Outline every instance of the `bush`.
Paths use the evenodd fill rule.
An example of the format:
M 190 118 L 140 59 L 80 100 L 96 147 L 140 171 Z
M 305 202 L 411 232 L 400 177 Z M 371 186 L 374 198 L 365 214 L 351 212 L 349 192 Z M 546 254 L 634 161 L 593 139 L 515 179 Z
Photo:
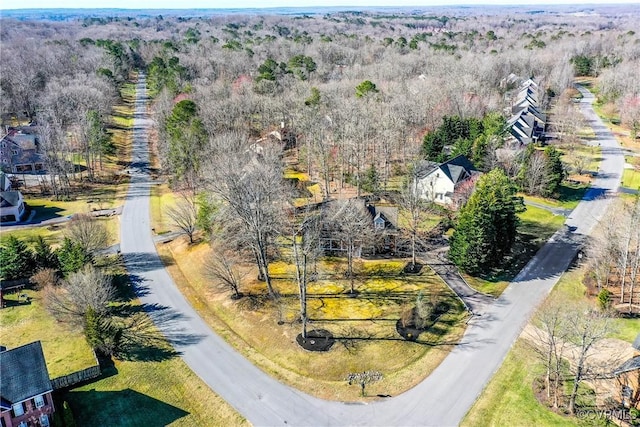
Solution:
M 598 294 L 597 298 L 598 302 L 598 304 L 601 310 L 606 311 L 610 309 L 612 302 L 612 296 L 613 296 L 612 292 L 607 289 L 602 289 Z
M 57 270 L 50 268 L 44 268 L 39 270 L 30 278 L 31 282 L 35 284 L 35 288 L 39 290 L 49 286 L 57 286 L 59 283 L 59 279 L 58 275 Z

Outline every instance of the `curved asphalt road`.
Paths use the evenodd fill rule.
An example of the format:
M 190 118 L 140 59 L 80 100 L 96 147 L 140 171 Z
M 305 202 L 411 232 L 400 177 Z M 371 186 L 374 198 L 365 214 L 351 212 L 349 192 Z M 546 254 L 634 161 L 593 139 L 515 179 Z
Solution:
M 427 379 L 412 389 L 398 396 L 370 404 L 347 404 L 317 399 L 282 384 L 268 376 L 250 363 L 213 332 L 197 314 L 177 289 L 158 256 L 153 241 L 149 223 L 149 194 L 151 182 L 147 169 L 148 159 L 145 78 L 142 74 L 138 82 L 134 126 L 133 173 L 121 221 L 121 248 L 128 270 L 137 280 L 140 300 L 149 306 L 149 313 L 195 373 L 255 426 L 291 425 L 298 426 L 453 426 L 459 423 L 499 366 L 534 309 L 544 298 L 573 259 L 583 237 L 588 234 L 610 201 L 598 196 L 617 189 L 624 161 L 615 139 L 589 107 L 594 98 L 587 92 L 580 105 L 600 141 L 603 151 L 600 176 L 567 221 L 567 228 L 556 233 L 509 286 L 498 300 L 471 323 L 460 343 Z

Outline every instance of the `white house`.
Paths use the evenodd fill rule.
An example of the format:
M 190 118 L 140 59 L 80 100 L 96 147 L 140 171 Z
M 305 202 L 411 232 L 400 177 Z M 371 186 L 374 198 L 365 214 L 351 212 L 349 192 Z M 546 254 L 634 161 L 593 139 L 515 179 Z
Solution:
M 464 155 L 460 155 L 450 160 L 440 164 L 426 161 L 419 164 L 416 173 L 415 190 L 422 199 L 428 200 L 440 204 L 457 208 L 461 199 L 468 195 L 468 193 L 479 173 L 468 159 Z
M 0 194 L 0 222 L 15 222 L 21 220 L 25 212 L 24 200 L 20 191 L 2 191 Z

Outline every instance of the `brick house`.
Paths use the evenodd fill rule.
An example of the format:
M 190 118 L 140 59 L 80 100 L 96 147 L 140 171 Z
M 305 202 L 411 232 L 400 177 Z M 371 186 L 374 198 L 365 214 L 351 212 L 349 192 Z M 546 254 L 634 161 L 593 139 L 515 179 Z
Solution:
M 52 395 L 53 388 L 48 373 L 40 340 L 15 348 L 0 352 L 0 426 L 5 427 L 46 427 L 50 425 L 50 416 L 54 411 L 54 407 Z

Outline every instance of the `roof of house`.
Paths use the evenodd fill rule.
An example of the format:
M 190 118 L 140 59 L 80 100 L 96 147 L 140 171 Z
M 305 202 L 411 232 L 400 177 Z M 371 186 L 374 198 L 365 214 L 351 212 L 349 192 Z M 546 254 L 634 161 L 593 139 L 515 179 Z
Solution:
M 433 162 L 423 161 L 417 166 L 416 175 L 419 178 L 423 178 L 430 174 L 437 169 L 439 169 L 455 184 L 465 179 L 470 175 L 477 170 L 470 160 L 463 155 L 459 155 L 443 163 L 439 164 Z
M 618 367 L 614 372 L 614 374 L 619 375 L 628 372 L 638 370 L 640 370 L 640 356 L 636 356 L 628 360 Z
M 374 205 L 368 204 L 366 207 L 373 219 L 374 223 L 380 220 L 384 220 L 384 229 L 392 229 L 397 228 L 398 220 L 398 208 L 394 206 L 384 206 Z
M 544 123 L 546 122 L 546 114 L 542 113 L 539 108 L 531 104 L 525 102 L 525 103 L 518 105 L 514 105 L 512 109 L 512 117 L 524 114 L 530 114 L 534 116 L 539 122 Z
M 14 207 L 20 205 L 21 198 L 21 193 L 18 191 L 0 191 L 0 208 Z
M 49 376 L 40 340 L 15 348 L 0 353 L 0 377 L 3 379 L 0 382 L 0 395 L 3 401 L 11 403 L 17 403 L 41 394 L 53 391 Z

